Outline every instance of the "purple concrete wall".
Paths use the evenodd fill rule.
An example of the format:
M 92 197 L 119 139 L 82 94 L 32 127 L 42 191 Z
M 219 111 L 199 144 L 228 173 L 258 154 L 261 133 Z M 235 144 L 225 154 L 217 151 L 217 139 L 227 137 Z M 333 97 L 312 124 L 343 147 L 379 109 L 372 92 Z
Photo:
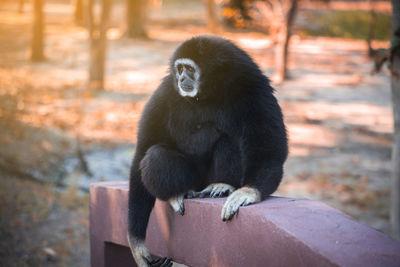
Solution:
M 246 207 L 241 207 L 238 215 L 231 221 L 226 223 L 221 221 L 220 214 L 225 199 L 197 199 L 185 200 L 185 215 L 181 216 L 173 212 L 165 202 L 157 201 L 149 222 L 146 242 L 152 255 L 172 257 L 174 261 L 191 266 L 335 266 L 400 266 L 400 243 L 338 211 L 320 202 L 303 199 L 295 199 L 272 197 L 265 201 Z M 90 215 L 91 267 L 120 266 L 134 266 L 129 250 L 119 246 L 128 246 L 126 238 L 128 186 L 128 182 L 102 182 L 92 184 L 90 190 Z

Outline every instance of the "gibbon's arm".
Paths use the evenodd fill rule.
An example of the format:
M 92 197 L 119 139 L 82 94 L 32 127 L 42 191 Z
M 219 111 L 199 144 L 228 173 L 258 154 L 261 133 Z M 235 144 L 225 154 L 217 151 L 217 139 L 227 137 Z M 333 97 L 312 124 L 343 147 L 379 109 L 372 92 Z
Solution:
M 237 115 L 242 124 L 242 129 L 240 138 L 240 150 L 243 166 L 243 170 L 241 183 L 242 187 L 231 193 L 226 201 L 221 212 L 221 220 L 226 221 L 232 219 L 240 207 L 259 202 L 267 197 L 276 190 L 282 178 L 283 172 L 283 164 L 286 158 L 287 152 L 287 144 L 286 133 L 280 109 L 275 99 L 273 97 L 256 102 L 258 100 L 251 99 L 250 104 L 244 103 L 248 107 L 246 111 Z
M 267 103 L 264 108 L 256 112 L 250 112 L 251 119 L 244 127 L 241 148 L 241 152 L 244 165 L 244 171 L 243 184 L 257 189 L 260 191 L 262 199 L 266 198 L 276 190 L 281 180 L 283 173 L 283 163 L 285 162 L 288 152 L 286 130 L 284 125 L 281 111 L 274 97 L 271 102 Z

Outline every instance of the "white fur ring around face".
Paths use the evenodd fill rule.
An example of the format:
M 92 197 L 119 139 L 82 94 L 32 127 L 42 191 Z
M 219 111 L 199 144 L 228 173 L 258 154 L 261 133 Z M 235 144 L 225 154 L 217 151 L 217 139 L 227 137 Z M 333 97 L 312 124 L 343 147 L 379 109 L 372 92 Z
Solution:
M 227 221 L 231 219 L 237 212 L 240 206 L 244 206 L 261 201 L 261 194 L 259 190 L 254 188 L 245 186 L 240 188 L 232 193 L 228 198 L 225 203 L 222 209 L 221 216 L 222 221 Z
M 199 90 L 200 80 L 200 69 L 194 61 L 188 58 L 180 58 L 176 60 L 174 64 L 175 72 L 178 83 L 179 94 L 184 97 L 194 97 L 198 94 Z M 193 77 L 187 76 L 185 71 L 181 72 L 180 72 L 178 68 L 179 67 L 183 65 L 189 66 L 193 69 L 192 70 Z M 188 84 L 191 84 L 192 90 L 190 91 L 186 91 L 181 83 L 182 78 L 187 78 L 183 80 L 189 81 L 188 80 L 192 81 Z

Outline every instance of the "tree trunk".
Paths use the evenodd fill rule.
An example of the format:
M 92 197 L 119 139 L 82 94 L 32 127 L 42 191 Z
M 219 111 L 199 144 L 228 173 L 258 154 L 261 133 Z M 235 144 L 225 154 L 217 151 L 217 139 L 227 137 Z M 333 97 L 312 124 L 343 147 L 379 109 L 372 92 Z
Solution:
M 275 63 L 276 71 L 274 75 L 274 82 L 279 83 L 283 82 L 283 81 L 287 76 L 287 60 L 288 62 L 287 54 L 289 39 L 289 29 L 287 29 L 287 25 L 282 25 L 278 31 L 277 42 L 275 50 Z
M 287 68 L 288 56 L 288 50 L 291 33 L 296 12 L 298 7 L 297 0 L 290 0 L 288 10 L 284 12 L 283 17 L 282 24 L 278 30 L 276 50 L 275 58 L 276 72 L 274 75 L 274 81 L 278 83 L 282 82 L 287 78 L 288 74 Z
M 44 29 L 44 24 L 43 5 L 43 1 L 45 0 L 33 0 L 33 13 L 34 11 L 33 18 L 32 34 L 31 47 L 31 60 L 35 62 L 41 61 L 44 60 L 44 54 L 43 50 L 44 42 L 44 33 L 43 35 Z
M 19 13 L 23 13 L 24 11 L 24 7 L 25 1 L 23 0 L 19 0 L 18 5 L 18 11 Z
M 100 25 L 96 25 L 93 12 L 93 8 L 94 0 L 87 0 L 88 2 L 87 12 L 90 43 L 90 52 L 89 75 L 89 88 L 93 89 L 100 90 L 104 89 L 104 82 L 105 60 L 106 56 L 107 34 L 107 29 L 110 15 L 111 11 L 111 4 L 112 0 L 102 0 L 102 4 L 100 21 Z
M 392 180 L 391 211 L 391 221 L 393 237 L 400 240 L 400 0 L 392 0 L 392 26 L 391 69 L 392 73 L 391 78 L 392 104 L 393 108 L 394 128 L 394 140 L 392 154 Z
M 83 1 L 85 0 L 74 0 L 74 18 L 75 24 L 80 26 L 84 26 L 84 5 Z
M 126 17 L 127 29 L 124 35 L 129 38 L 147 38 L 147 33 L 145 27 L 147 20 L 147 6 L 148 8 L 147 0 L 126 0 Z
M 374 39 L 375 28 L 377 16 L 377 14 L 374 9 L 373 2 L 373 0 L 369 0 L 370 10 L 370 17 L 368 33 L 367 38 L 368 54 L 370 58 L 374 57 L 375 53 L 374 49 L 372 47 L 372 42 Z
M 215 34 L 219 33 L 220 29 L 219 26 L 217 13 L 216 6 L 214 0 L 204 0 L 205 5 L 206 9 L 207 24 L 208 28 L 211 32 Z

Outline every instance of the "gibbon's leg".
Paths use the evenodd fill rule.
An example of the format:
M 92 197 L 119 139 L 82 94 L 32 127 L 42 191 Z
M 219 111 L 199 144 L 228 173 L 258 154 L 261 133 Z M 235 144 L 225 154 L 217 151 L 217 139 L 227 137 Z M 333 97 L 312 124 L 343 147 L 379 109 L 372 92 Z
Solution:
M 132 254 L 136 262 L 139 267 L 148 267 L 152 261 L 150 254 L 145 244 L 145 240 L 146 230 L 150 214 L 154 204 L 155 199 L 144 187 L 140 179 L 140 171 L 138 167 L 138 163 L 134 161 L 131 171 L 129 195 L 128 224 L 128 240 Z
M 242 173 L 241 163 L 240 156 L 240 151 L 237 144 L 228 138 L 229 137 L 223 136 L 218 142 L 215 146 L 213 154 L 213 159 L 211 166 L 211 174 L 213 183 L 209 185 L 199 193 L 199 197 L 204 197 L 208 196 L 213 197 L 221 197 L 229 195 L 240 185 L 240 180 Z
M 189 192 L 192 196 L 192 191 L 200 181 L 196 167 L 185 155 L 169 148 L 163 145 L 154 145 L 148 149 L 145 156 L 140 163 L 140 166 L 142 181 L 147 190 L 155 197 L 169 202 L 174 211 L 179 212 L 182 216 L 184 213 L 184 207 L 183 202 L 184 196 Z
M 237 213 L 240 206 L 246 206 L 250 204 L 256 203 L 267 197 L 275 191 L 279 184 L 283 174 L 282 166 L 278 164 L 279 165 L 268 167 L 267 165 L 259 170 L 259 175 L 256 180 L 250 182 L 245 186 L 238 189 L 231 194 L 226 201 L 222 209 L 221 218 L 223 221 L 227 221 L 231 219 Z
M 187 188 L 192 188 L 190 178 L 186 182 L 177 180 L 177 178 L 184 179 L 189 170 L 194 173 L 193 169 L 189 169 L 190 165 L 181 154 L 168 150 L 161 146 L 152 146 L 140 161 L 141 156 L 135 157 L 131 171 L 129 197 L 128 230 L 128 241 L 135 260 L 139 267 L 158 266 L 166 267 L 171 266 L 171 262 L 167 258 L 163 258 L 158 261 L 153 261 L 145 244 L 145 240 L 146 230 L 150 214 L 155 202 L 156 197 L 166 200 L 172 196 L 178 194 L 183 191 L 187 191 Z M 165 181 L 162 179 L 170 179 Z M 145 183 L 148 187 L 146 189 Z

